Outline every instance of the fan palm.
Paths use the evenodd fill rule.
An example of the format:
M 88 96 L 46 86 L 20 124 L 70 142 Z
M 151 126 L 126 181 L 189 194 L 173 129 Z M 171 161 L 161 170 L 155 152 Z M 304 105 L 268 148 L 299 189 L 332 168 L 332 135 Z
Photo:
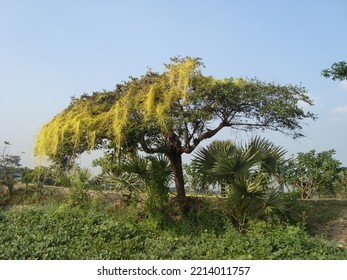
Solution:
M 251 213 L 257 216 L 264 213 L 268 213 L 275 209 L 280 210 L 285 210 L 284 203 L 277 191 L 270 187 L 273 181 L 273 176 L 278 173 L 278 167 L 280 160 L 285 153 L 285 150 L 262 138 L 256 137 L 247 144 L 238 147 L 232 141 L 217 141 L 206 147 L 199 149 L 193 161 L 197 168 L 198 172 L 202 173 L 208 178 L 211 183 L 218 183 L 221 187 L 225 186 L 229 189 L 227 204 L 231 206 L 229 210 L 231 215 L 242 229 Z
M 133 155 L 126 158 L 120 167 L 122 171 L 119 176 L 108 176 L 108 184 L 118 191 L 126 191 L 130 197 L 135 196 L 139 199 L 139 196 L 147 195 L 152 199 L 165 200 L 168 195 L 168 189 L 170 181 L 172 178 L 172 173 L 167 159 L 163 155 L 146 157 L 138 155 Z
M 225 192 L 225 185 L 224 180 L 225 176 L 224 172 L 229 172 L 222 169 L 224 168 L 216 164 L 226 159 L 237 152 L 237 148 L 233 141 L 215 141 L 207 147 L 198 150 L 192 163 L 194 166 L 197 172 L 203 174 L 205 177 L 206 182 L 212 185 L 219 184 L 221 188 L 222 196 L 224 196 Z M 228 163 L 227 159 L 226 164 Z

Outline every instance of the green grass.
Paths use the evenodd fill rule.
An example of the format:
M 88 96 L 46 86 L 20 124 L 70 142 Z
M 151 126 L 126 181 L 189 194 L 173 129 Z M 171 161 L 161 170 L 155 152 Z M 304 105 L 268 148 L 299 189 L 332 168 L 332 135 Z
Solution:
M 347 259 L 347 250 L 337 248 L 336 243 L 319 238 L 312 238 L 301 226 L 283 223 L 274 220 L 265 222 L 261 221 L 251 223 L 247 232 L 241 233 L 231 225 L 221 211 L 209 202 L 191 199 L 191 212 L 185 216 L 181 216 L 173 203 L 167 210 L 149 215 L 141 205 L 132 205 L 125 207 L 118 207 L 96 199 L 91 199 L 79 207 L 74 207 L 63 201 L 55 202 L 53 194 L 47 195 L 39 201 L 31 200 L 32 196 L 26 197 L 31 202 L 22 207 L 18 204 L 7 210 L 0 210 L 0 259 L 117 259 Z M 12 198 L 13 202 L 23 201 L 23 192 L 19 198 Z

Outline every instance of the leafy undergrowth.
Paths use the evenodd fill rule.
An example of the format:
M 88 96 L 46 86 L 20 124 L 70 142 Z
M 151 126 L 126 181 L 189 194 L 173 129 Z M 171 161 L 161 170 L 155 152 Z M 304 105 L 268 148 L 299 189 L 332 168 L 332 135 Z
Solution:
M 96 199 L 91 199 L 81 207 L 73 207 L 65 203 L 39 203 L 33 204 L 29 207 L 13 207 L 6 211 L 0 210 L 0 259 L 121 259 L 347 259 L 347 250 L 337 248 L 336 243 L 321 239 L 310 237 L 302 227 L 273 221 L 266 222 L 262 221 L 251 223 L 247 231 L 242 234 L 231 225 L 221 212 L 201 204 L 185 216 L 168 216 L 164 213 L 158 213 L 154 217 L 147 214 L 141 206 L 135 204 L 125 207 L 117 207 L 111 204 L 106 204 Z

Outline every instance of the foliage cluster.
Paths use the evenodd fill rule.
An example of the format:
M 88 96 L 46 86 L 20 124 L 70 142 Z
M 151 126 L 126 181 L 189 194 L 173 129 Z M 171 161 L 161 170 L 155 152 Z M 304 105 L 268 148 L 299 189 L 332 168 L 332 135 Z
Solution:
M 10 144 L 9 142 L 5 141 L 4 146 L 0 155 L 0 187 L 5 186 L 7 187 L 10 195 L 13 194 L 15 182 L 16 182 L 15 177 L 15 173 L 19 171 L 21 165 L 20 162 L 20 156 L 14 155 L 10 155 L 8 151 Z
M 302 152 L 298 153 L 297 157 L 289 159 L 286 164 L 282 165 L 283 182 L 292 188 L 295 192 L 299 193 L 301 199 L 309 199 L 315 196 L 320 198 L 321 195 L 328 195 L 335 197 L 339 194 L 341 197 L 344 187 L 345 173 L 341 166 L 341 162 L 332 157 L 336 154 L 335 150 L 322 151 L 317 153 L 314 149 L 305 153 Z
M 81 206 L 87 203 L 89 199 L 88 190 L 98 183 L 97 178 L 93 178 L 91 173 L 89 169 L 85 168 L 80 169 L 76 167 L 70 170 L 59 174 L 55 179 L 60 185 L 62 185 L 70 190 L 68 194 L 67 201 L 67 206 Z
M 341 62 L 336 62 L 332 64 L 330 68 L 325 69 L 321 71 L 322 76 L 326 77 L 327 78 L 332 78 L 332 80 L 341 80 L 339 81 L 347 80 L 347 61 L 339 61 Z
M 129 154 L 131 155 L 121 157 L 123 158 L 117 169 L 121 172 L 106 175 L 102 176 L 106 179 L 106 184 L 116 191 L 121 193 L 127 197 L 128 202 L 135 201 L 146 201 L 147 210 L 154 212 L 164 210 L 167 205 L 169 196 L 169 185 L 172 180 L 172 172 L 169 166 L 168 160 L 163 155 L 153 156 L 143 156 L 136 154 Z

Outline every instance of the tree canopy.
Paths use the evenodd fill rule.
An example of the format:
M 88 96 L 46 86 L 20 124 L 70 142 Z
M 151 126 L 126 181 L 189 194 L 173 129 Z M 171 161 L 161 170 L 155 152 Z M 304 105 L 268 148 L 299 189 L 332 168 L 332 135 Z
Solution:
M 283 173 L 287 182 L 293 186 L 300 194 L 301 199 L 308 199 L 317 194 L 319 196 L 323 193 L 333 195 L 335 195 L 335 183 L 338 178 L 341 171 L 341 163 L 333 157 L 337 153 L 333 150 L 322 151 L 317 153 L 316 150 L 312 150 L 306 153 L 300 152 L 297 157 L 292 159 L 287 162 L 287 166 L 284 167 Z
M 138 150 L 151 154 L 157 153 L 164 154 L 169 160 L 174 175 L 177 194 L 180 198 L 185 196 L 184 183 L 181 157 L 183 153 L 190 153 L 204 140 L 212 137 L 225 127 L 241 130 L 275 130 L 296 137 L 303 136 L 301 122 L 305 119 L 316 119 L 315 115 L 299 106 L 300 102 L 313 105 L 304 87 L 295 85 L 280 85 L 260 81 L 256 79 L 236 78 L 215 79 L 211 76 L 205 76 L 202 72 L 203 62 L 198 58 L 175 58 L 165 65 L 165 69 L 161 74 L 150 70 L 141 77 L 130 77 L 129 80 L 117 85 L 113 91 L 95 92 L 91 95 L 84 94 L 79 98 L 72 98 L 71 103 L 68 107 L 43 126 L 38 135 L 35 146 L 35 155 L 47 155 L 52 158 L 57 158 L 57 154 L 74 155 L 90 150 L 100 148 L 105 141 L 119 153 Z
M 347 62 L 345 61 L 340 61 L 342 62 L 337 62 L 332 64 L 331 68 L 325 69 L 321 71 L 322 76 L 327 77 L 325 78 L 330 78 L 330 77 L 335 81 L 336 79 L 341 81 L 346 80 L 347 80 Z

